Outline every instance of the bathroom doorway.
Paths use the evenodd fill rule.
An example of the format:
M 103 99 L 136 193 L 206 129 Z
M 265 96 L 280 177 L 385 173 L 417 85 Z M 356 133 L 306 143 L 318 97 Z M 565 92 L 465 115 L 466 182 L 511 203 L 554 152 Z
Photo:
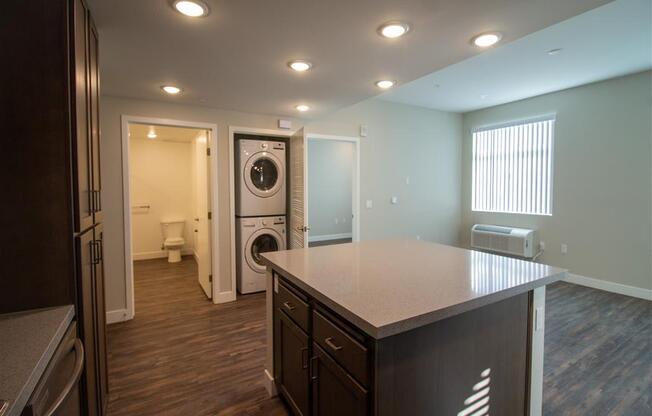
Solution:
M 213 283 L 214 270 L 218 270 L 217 218 L 213 219 L 212 207 L 217 207 L 217 159 L 211 145 L 215 142 L 216 126 L 208 124 L 130 117 L 123 116 L 123 182 L 124 194 L 126 292 L 129 319 L 135 316 L 135 297 L 140 293 L 148 298 L 148 302 L 172 302 L 180 291 L 193 292 L 218 304 L 219 285 Z M 153 286 L 157 295 L 146 295 Z

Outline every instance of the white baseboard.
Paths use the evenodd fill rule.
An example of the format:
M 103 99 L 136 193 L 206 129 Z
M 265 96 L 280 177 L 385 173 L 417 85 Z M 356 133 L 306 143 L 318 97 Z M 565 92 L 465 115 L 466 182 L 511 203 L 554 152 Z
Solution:
M 130 319 L 128 315 L 128 313 L 127 309 L 118 309 L 120 310 L 116 310 L 108 311 L 106 313 L 106 323 L 109 324 L 126 321 Z
M 610 292 L 652 301 L 652 290 L 631 286 L 621 284 L 569 273 L 565 281 L 575 284 L 589 287 Z
M 340 233 L 342 234 L 320 235 L 315 236 L 309 235 L 308 241 L 311 242 L 315 242 L 326 241 L 342 239 L 352 238 L 352 233 Z
M 265 369 L 264 372 L 264 381 L 265 389 L 266 389 L 269 396 L 269 397 L 273 397 L 278 395 L 278 393 L 274 379 L 271 375 L 267 369 Z
M 218 293 L 216 296 L 214 296 L 212 300 L 214 304 L 217 304 L 230 302 L 235 301 L 237 297 L 235 289 L 231 291 L 223 292 Z
M 158 251 L 145 252 L 137 253 L 133 253 L 132 258 L 134 261 L 143 260 L 155 259 L 160 258 L 164 258 L 168 256 L 167 250 L 160 250 Z M 191 248 L 185 248 L 181 250 L 181 255 L 194 255 L 194 250 Z

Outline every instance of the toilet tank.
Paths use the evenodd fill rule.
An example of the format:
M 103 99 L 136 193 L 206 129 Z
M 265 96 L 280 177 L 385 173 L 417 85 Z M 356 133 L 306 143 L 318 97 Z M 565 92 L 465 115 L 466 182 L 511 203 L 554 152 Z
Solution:
M 185 224 L 185 219 L 169 219 L 167 220 L 162 220 L 161 222 L 163 234 L 164 239 L 170 238 L 174 238 L 183 237 L 183 233 Z

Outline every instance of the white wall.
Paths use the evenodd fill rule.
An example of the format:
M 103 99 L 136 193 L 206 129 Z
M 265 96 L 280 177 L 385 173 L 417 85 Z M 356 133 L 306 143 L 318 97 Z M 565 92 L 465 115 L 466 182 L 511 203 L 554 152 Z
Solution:
M 355 148 L 354 143 L 329 140 L 308 140 L 308 221 L 310 228 L 309 238 L 312 239 L 326 236 L 341 235 L 347 235 L 350 239 L 352 232 L 352 185 Z
M 191 142 L 176 142 L 135 138 L 131 138 L 130 143 L 130 186 L 132 206 L 146 204 L 150 205 L 150 209 L 132 208 L 132 253 L 135 260 L 165 256 L 165 252 L 161 248 L 163 236 L 160 222 L 164 219 L 179 218 L 185 220 L 184 236 L 185 242 L 184 249 L 192 251 L 194 238 L 192 219 L 194 215 L 192 148 Z
M 311 121 L 306 128 L 309 132 L 351 136 L 358 136 L 360 123 L 369 125 L 369 137 L 361 139 L 361 239 L 393 237 L 421 238 L 456 245 L 460 219 L 461 144 L 460 140 L 462 123 L 461 115 L 430 110 L 372 99 L 336 112 L 319 121 Z M 161 102 L 103 96 L 101 106 L 103 191 L 105 214 L 105 262 L 107 311 L 126 309 L 122 186 L 121 115 L 163 118 L 218 124 L 217 143 L 218 173 L 219 205 L 217 213 L 220 223 L 218 239 L 221 263 L 219 268 L 222 287 L 229 287 L 231 283 L 230 244 L 228 127 L 235 126 L 276 129 L 278 116 L 252 114 Z M 374 208 L 370 210 L 364 208 L 365 199 L 374 199 Z M 399 205 L 390 205 L 391 195 L 399 196 Z M 294 119 L 294 128 L 300 128 L 305 123 Z M 409 175 L 410 185 L 404 182 Z
M 361 239 L 402 238 L 415 238 L 457 245 L 461 218 L 461 151 L 462 115 L 371 99 L 336 112 L 307 126 L 308 132 L 349 136 L 358 136 L 360 123 L 368 126 L 368 137 L 361 138 L 360 151 L 361 163 L 361 216 Z M 373 200 L 373 209 L 365 208 L 365 200 Z M 390 204 L 391 196 L 398 196 L 398 205 Z
M 652 290 L 652 216 L 651 190 L 652 186 L 651 155 L 652 140 L 651 73 L 649 71 L 464 114 L 463 181 L 463 218 L 460 239 L 465 245 L 469 244 L 471 227 L 475 222 L 536 228 L 547 245 L 540 262 L 567 268 L 573 273 L 617 284 Z M 531 117 L 551 113 L 557 113 L 554 147 L 553 213 L 552 217 L 471 212 L 471 175 L 472 129 L 479 126 Z M 568 244 L 568 254 L 561 255 L 560 243 Z

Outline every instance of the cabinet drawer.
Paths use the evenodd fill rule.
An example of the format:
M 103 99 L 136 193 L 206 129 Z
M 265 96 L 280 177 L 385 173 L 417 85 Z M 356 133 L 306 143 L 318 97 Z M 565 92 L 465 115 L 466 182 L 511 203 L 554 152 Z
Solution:
M 330 320 L 326 317 L 317 311 L 313 311 L 313 340 L 328 353 L 345 369 L 364 386 L 368 387 L 369 380 L 368 349 L 361 344 Z
M 290 289 L 279 280 L 278 291 L 278 302 L 277 307 L 288 315 L 301 328 L 307 333 L 309 332 L 309 321 L 310 317 L 309 312 L 309 305 Z

